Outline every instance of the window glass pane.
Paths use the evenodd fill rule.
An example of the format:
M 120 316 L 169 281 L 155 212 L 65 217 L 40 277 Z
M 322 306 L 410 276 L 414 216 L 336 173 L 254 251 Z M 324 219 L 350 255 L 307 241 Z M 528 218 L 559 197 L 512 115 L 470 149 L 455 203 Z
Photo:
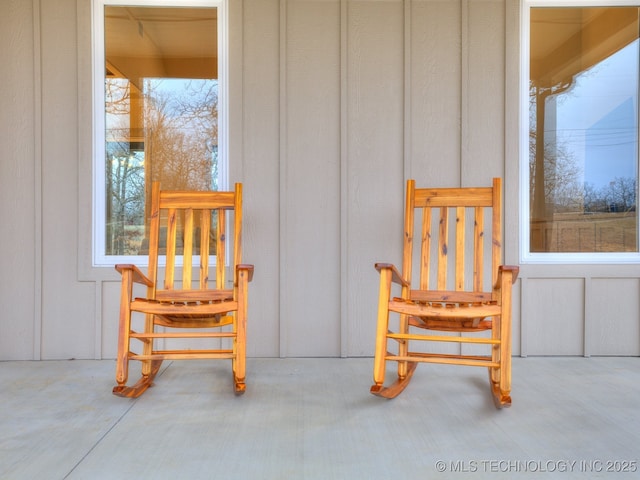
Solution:
M 218 189 L 218 75 L 217 8 L 105 6 L 105 220 L 105 254 L 122 256 L 144 254 L 151 181 L 160 181 L 163 189 L 214 190 Z
M 530 252 L 638 252 L 637 182 L 638 178 L 638 94 L 639 48 L 638 43 L 639 9 L 624 7 L 596 8 L 540 8 L 530 9 L 530 107 L 529 114 L 530 248 Z

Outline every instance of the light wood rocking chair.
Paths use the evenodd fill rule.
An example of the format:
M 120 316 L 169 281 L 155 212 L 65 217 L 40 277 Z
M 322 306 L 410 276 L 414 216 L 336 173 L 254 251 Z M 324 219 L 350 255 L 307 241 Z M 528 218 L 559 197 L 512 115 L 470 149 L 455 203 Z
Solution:
M 414 179 L 407 182 L 402 273 L 392 264 L 379 263 L 374 266 L 380 272 L 380 283 L 372 394 L 392 399 L 405 389 L 418 363 L 423 362 L 488 367 L 491 390 L 496 408 L 511 406 L 511 333 L 512 287 L 518 275 L 519 267 L 502 265 L 502 206 L 501 179 L 495 177 L 492 187 L 478 188 L 416 188 Z M 398 376 L 394 384 L 384 387 L 386 361 L 397 361 Z M 491 275 L 489 288 L 484 288 L 485 257 L 489 259 Z M 391 298 L 392 282 L 401 286 L 401 297 Z M 390 325 L 390 312 L 397 314 L 397 330 L 392 332 Z M 412 271 L 414 267 L 419 270 L 419 281 L 412 284 Z M 390 339 L 396 345 L 394 354 L 387 349 Z M 488 329 L 492 335 L 470 335 Z M 421 341 L 419 351 L 412 351 L 416 341 Z M 491 215 L 490 223 L 484 219 Z M 486 246 L 485 237 L 491 243 Z
M 242 184 L 235 184 L 235 191 L 161 191 L 159 183 L 153 182 L 152 187 L 150 217 L 148 274 L 144 275 L 136 266 L 120 264 L 115 267 L 121 274 L 121 298 L 116 376 L 117 385 L 113 389 L 113 394 L 124 397 L 138 397 L 151 385 L 164 359 L 231 359 L 236 394 L 245 391 L 245 363 L 248 284 L 253 276 L 253 266 L 241 264 L 242 248 Z M 141 361 L 142 376 L 136 384 L 127 387 L 129 360 Z M 146 297 L 133 298 L 133 283 L 146 285 Z M 227 286 L 225 275 L 227 258 L 233 277 L 233 288 Z M 185 348 L 184 342 L 201 342 L 198 349 Z M 133 313 L 142 326 L 135 332 L 132 325 Z M 180 349 L 169 349 L 161 342 L 178 344 Z M 215 270 L 215 283 L 209 281 L 210 270 Z M 215 266 L 210 267 L 210 254 L 215 254 Z M 131 344 L 135 339 L 136 354 Z M 234 250 L 227 252 L 230 245 Z

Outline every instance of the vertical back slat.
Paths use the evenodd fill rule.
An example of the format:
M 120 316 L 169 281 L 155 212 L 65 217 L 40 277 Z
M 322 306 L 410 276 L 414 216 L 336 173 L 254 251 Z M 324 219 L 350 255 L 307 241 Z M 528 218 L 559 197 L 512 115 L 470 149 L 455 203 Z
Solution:
M 160 225 L 160 184 L 157 182 L 152 182 L 150 218 L 149 244 L 149 262 L 148 273 L 149 277 L 153 282 L 153 286 L 148 288 L 147 294 L 149 298 L 154 298 L 157 283 L 158 253 L 158 244 Z
M 222 289 L 225 285 L 225 269 L 226 247 L 226 217 L 225 210 L 219 209 L 217 212 L 216 239 L 216 288 Z
M 414 211 L 415 201 L 414 197 L 415 189 L 415 180 L 407 180 L 407 190 L 405 210 L 405 227 L 403 243 L 403 254 L 402 273 L 405 281 L 411 282 L 412 274 L 412 262 L 414 223 Z
M 456 236 L 455 259 L 455 290 L 460 291 L 464 290 L 465 284 L 465 222 L 465 217 L 466 211 L 465 207 L 456 207 Z
M 483 288 L 484 264 L 484 208 L 480 207 L 476 207 L 475 210 L 474 233 L 474 264 L 473 287 L 474 291 L 481 291 Z
M 421 244 L 420 281 L 420 289 L 425 290 L 429 288 L 430 276 L 430 265 L 431 243 L 431 220 L 432 222 L 431 208 L 426 207 L 422 209 L 423 215 L 421 241 L 422 245 Z
M 448 207 L 441 207 L 440 209 L 439 229 L 438 252 L 437 290 L 446 290 L 448 262 Z
M 165 276 L 164 289 L 172 289 L 174 284 L 175 264 L 177 230 L 177 217 L 175 208 L 169 208 L 167 215 L 167 226 L 166 249 L 166 259 Z
M 193 244 L 193 209 L 190 208 L 185 210 L 184 229 L 183 261 L 183 276 L 182 280 L 183 284 L 183 289 L 190 289 L 192 281 Z
M 200 212 L 200 252 L 199 250 L 200 262 L 199 288 L 204 289 L 208 288 L 209 264 L 209 243 L 211 224 L 211 210 L 207 209 L 202 209 Z
M 502 233 L 501 229 L 502 221 L 502 193 L 501 184 L 502 180 L 498 177 L 493 179 L 493 190 L 492 231 L 492 282 L 494 285 L 497 280 L 499 266 L 502 261 Z
M 234 243 L 233 247 L 234 251 L 233 269 L 242 262 L 242 227 L 243 221 L 242 188 L 242 184 L 238 183 L 235 188 L 234 209 L 233 216 L 234 214 Z

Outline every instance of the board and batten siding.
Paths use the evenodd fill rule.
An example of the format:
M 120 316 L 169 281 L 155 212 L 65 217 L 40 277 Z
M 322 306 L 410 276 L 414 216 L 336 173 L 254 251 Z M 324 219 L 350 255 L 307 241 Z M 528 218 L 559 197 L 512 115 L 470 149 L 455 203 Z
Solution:
M 415 177 L 419 186 L 464 186 L 488 184 L 494 175 L 505 178 L 505 247 L 507 263 L 518 263 L 519 183 L 519 2 L 506 0 L 229 0 L 230 128 L 230 179 L 245 184 L 245 261 L 257 266 L 250 290 L 248 349 L 249 356 L 371 356 L 375 333 L 378 284 L 375 261 L 400 263 L 404 180 Z M 114 270 L 91 267 L 92 164 L 91 0 L 6 0 L 0 4 L 0 33 L 3 94 L 0 98 L 0 217 L 2 221 L 0 248 L 4 255 L 4 274 L 0 278 L 0 359 L 114 358 L 119 304 L 119 278 Z M 514 355 L 640 355 L 640 267 L 636 265 L 523 265 L 514 292 Z

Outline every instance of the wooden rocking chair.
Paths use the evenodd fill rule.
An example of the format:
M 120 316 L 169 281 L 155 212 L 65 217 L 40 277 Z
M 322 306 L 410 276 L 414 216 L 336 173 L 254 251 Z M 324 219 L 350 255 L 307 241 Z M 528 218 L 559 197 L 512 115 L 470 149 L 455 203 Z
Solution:
M 497 408 L 508 407 L 511 403 L 511 334 L 512 286 L 518 275 L 519 267 L 502 265 L 502 212 L 501 179 L 495 177 L 491 188 L 432 188 L 416 189 L 414 179 L 407 182 L 402 273 L 392 264 L 379 263 L 374 266 L 380 274 L 377 333 L 375 349 L 373 394 L 393 399 L 407 386 L 418 362 L 423 362 L 488 367 L 491 391 Z M 397 361 L 398 377 L 394 384 L 384 387 L 386 361 Z M 484 289 L 485 256 L 489 260 L 486 264 L 491 271 L 490 285 Z M 401 286 L 401 297 L 391 298 L 392 282 Z M 390 312 L 397 314 L 397 331 L 390 331 Z M 412 271 L 414 267 L 419 270 L 419 282 L 412 284 Z M 396 353 L 389 353 L 387 344 L 391 339 L 396 346 Z M 470 335 L 485 330 L 491 331 L 491 335 Z M 416 341 L 420 341 L 421 349 L 413 350 Z M 438 349 L 433 342 L 443 342 Z M 486 246 L 485 238 L 490 239 L 490 244 Z M 490 223 L 484 219 L 491 215 Z
M 117 385 L 113 389 L 113 394 L 124 397 L 138 397 L 151 385 L 164 359 L 231 359 L 236 393 L 241 394 L 245 389 L 245 360 L 248 282 L 252 280 L 253 266 L 241 264 L 242 202 L 242 184 L 235 184 L 235 191 L 224 192 L 210 191 L 161 191 L 159 183 L 153 182 L 152 187 L 150 217 L 148 271 L 146 276 L 134 265 L 117 265 L 116 269 L 121 273 L 121 298 L 116 376 Z M 127 387 L 129 360 L 141 360 L 142 376 L 136 384 Z M 146 297 L 133 298 L 133 283 L 146 285 Z M 227 259 L 234 279 L 232 288 L 227 286 L 225 275 Z M 210 282 L 210 254 L 215 254 L 215 283 Z M 135 312 L 140 319 L 141 327 L 134 331 L 131 318 Z M 200 342 L 199 349 L 185 349 L 184 342 Z M 169 349 L 161 342 L 179 344 L 182 349 Z M 227 252 L 228 242 L 231 238 L 233 251 Z M 137 354 L 131 347 L 135 339 Z

